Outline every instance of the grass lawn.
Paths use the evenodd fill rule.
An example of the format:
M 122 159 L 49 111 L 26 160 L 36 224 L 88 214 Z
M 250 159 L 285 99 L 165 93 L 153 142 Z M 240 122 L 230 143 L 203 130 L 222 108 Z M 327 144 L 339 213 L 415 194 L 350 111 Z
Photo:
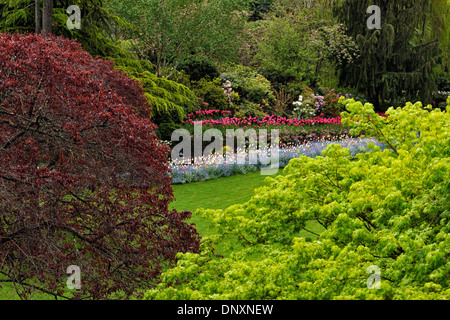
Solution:
M 254 194 L 255 189 L 264 185 L 264 180 L 268 177 L 274 177 L 261 175 L 260 170 L 242 175 L 235 175 L 207 181 L 173 185 L 172 187 L 176 200 L 171 204 L 171 208 L 175 208 L 180 211 L 185 209 L 194 212 L 197 208 L 224 209 L 234 204 L 243 203 L 249 200 Z M 282 170 L 279 170 L 278 174 L 281 174 Z M 192 221 L 196 220 L 195 216 Z
M 200 208 L 215 209 L 224 209 L 234 204 L 243 203 L 249 200 L 254 194 L 255 189 L 264 185 L 264 180 L 269 176 L 261 175 L 260 170 L 242 175 L 235 175 L 207 181 L 184 184 L 173 185 L 173 190 L 176 200 L 171 204 L 171 208 L 176 208 L 178 211 L 187 210 L 192 212 L 192 217 L 189 222 L 194 223 L 200 235 L 204 236 L 217 234 L 217 231 L 209 225 L 209 220 L 195 213 L 196 209 Z M 217 253 L 224 255 L 229 254 L 235 245 L 235 240 L 231 237 L 226 237 L 224 242 L 217 246 Z M 278 174 L 283 173 L 280 169 Z
M 241 175 L 237 175 L 211 180 L 186 184 L 173 185 L 173 190 L 175 199 L 170 208 L 176 208 L 178 211 L 187 210 L 192 212 L 192 217 L 189 222 L 194 223 L 201 236 L 213 235 L 218 233 L 211 225 L 208 219 L 195 213 L 196 209 L 200 208 L 215 209 L 224 209 L 234 204 L 243 203 L 249 200 L 254 194 L 255 189 L 265 185 L 265 178 L 274 176 L 261 175 L 259 171 Z M 216 252 L 225 256 L 238 248 L 235 238 L 227 236 L 216 247 Z M 323 228 L 317 223 L 312 223 L 307 227 L 312 231 L 318 233 L 322 232 Z M 302 232 L 298 236 L 313 237 L 310 233 Z M 279 170 L 277 175 L 282 174 L 282 170 Z

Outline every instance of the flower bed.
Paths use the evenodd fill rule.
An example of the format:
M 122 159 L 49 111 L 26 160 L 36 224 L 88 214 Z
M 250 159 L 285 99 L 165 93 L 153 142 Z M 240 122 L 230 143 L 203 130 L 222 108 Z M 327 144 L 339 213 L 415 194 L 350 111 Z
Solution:
M 193 133 L 195 123 L 202 125 L 202 131 L 214 128 L 222 131 L 223 136 L 226 136 L 226 130 L 241 128 L 244 130 L 253 129 L 257 130 L 262 129 L 270 130 L 275 129 L 279 129 L 280 147 L 287 147 L 292 144 L 300 144 L 308 142 L 321 141 L 339 141 L 344 139 L 350 137 L 348 128 L 344 127 L 341 122 L 341 117 L 326 118 L 319 116 L 309 119 L 298 119 L 276 116 L 277 115 L 266 116 L 262 118 L 256 117 L 250 117 L 242 118 L 229 116 L 229 111 L 209 110 L 202 110 L 194 113 L 190 113 L 183 127 Z
M 241 129 L 245 130 L 252 129 L 256 131 L 263 129 L 268 130 L 268 138 L 272 137 L 269 130 L 275 129 L 279 130 L 279 168 L 285 167 L 291 159 L 303 155 L 314 157 L 318 155 L 331 143 L 336 143 L 348 148 L 352 154 L 367 151 L 367 143 L 380 144 L 372 139 L 359 137 L 350 135 L 349 128 L 343 127 L 340 116 L 327 118 L 322 115 L 307 119 L 300 119 L 283 117 L 274 115 L 261 117 L 232 117 L 230 111 L 222 110 L 200 110 L 189 114 L 184 124 L 184 128 L 194 135 L 194 125 L 200 123 L 203 131 L 213 128 L 220 130 L 225 138 L 227 134 L 227 129 Z M 234 150 L 234 155 L 211 155 L 193 160 L 193 164 L 186 164 L 171 162 L 172 178 L 174 184 L 195 182 L 260 170 L 265 167 L 260 161 L 256 163 L 248 161 L 248 154 L 245 163 L 239 165 L 236 160 L 236 154 L 240 150 Z
M 230 156 L 224 155 L 212 155 L 196 159 L 194 164 L 183 164 L 171 162 L 170 166 L 173 184 L 179 184 L 203 181 L 239 174 L 243 174 L 260 170 L 265 167 L 259 160 L 257 164 L 251 164 L 248 160 L 248 154 L 244 164 L 238 164 L 236 153 Z M 383 145 L 378 142 L 373 138 L 348 138 L 341 141 L 325 141 L 309 142 L 304 144 L 287 146 L 279 149 L 279 169 L 284 168 L 291 159 L 304 155 L 310 157 L 315 157 L 321 153 L 329 144 L 335 143 L 349 149 L 351 155 L 354 156 L 359 153 L 370 151 L 367 145 L 372 143 L 383 148 Z
M 317 116 L 311 119 L 302 119 L 290 118 L 273 115 L 267 115 L 262 118 L 256 117 L 245 117 L 247 118 L 232 117 L 226 116 L 230 113 L 229 111 L 211 110 L 206 110 L 202 111 L 188 114 L 187 119 L 185 123 L 193 125 L 196 122 L 201 122 L 202 125 L 208 126 L 224 126 L 222 127 L 231 126 L 239 127 L 262 126 L 278 126 L 285 125 L 297 127 L 300 126 L 304 126 L 325 124 L 336 125 L 342 125 L 340 116 L 329 118 L 325 118 L 321 116 Z M 202 119 L 203 115 L 208 115 L 210 119 Z

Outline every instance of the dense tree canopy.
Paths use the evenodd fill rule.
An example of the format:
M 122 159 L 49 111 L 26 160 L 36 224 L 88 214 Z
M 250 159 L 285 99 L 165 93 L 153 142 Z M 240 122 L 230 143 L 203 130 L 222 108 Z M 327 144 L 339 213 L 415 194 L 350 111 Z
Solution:
M 111 0 L 108 4 L 115 13 L 134 26 L 127 31 L 127 36 L 133 40 L 135 48 L 141 59 L 147 59 L 153 62 L 158 76 L 172 77 L 174 69 L 179 63 L 193 55 L 206 55 L 215 59 L 231 61 L 235 59 L 241 36 L 246 16 L 236 9 L 242 9 L 242 1 L 228 0 L 205 1 L 201 0 L 190 1 L 184 0 L 165 0 L 135 1 Z
M 198 235 L 195 229 L 184 221 L 190 214 L 186 212 L 168 211 L 168 205 L 173 199 L 168 172 L 167 147 L 161 144 L 155 133 L 156 126 L 149 120 L 150 109 L 141 86 L 122 72 L 113 68 L 112 62 L 90 56 L 76 42 L 55 36 L 8 34 L 3 32 L 0 37 L 0 272 L 3 282 L 13 282 L 24 297 L 34 288 L 59 296 L 72 296 L 71 292 L 65 292 L 66 269 L 71 265 L 80 266 L 82 273 L 82 287 L 74 293 L 77 298 L 107 298 L 118 291 L 128 296 L 141 286 L 152 284 L 161 270 L 173 261 L 177 252 L 198 251 Z
M 305 4 L 301 5 L 297 2 L 286 4 L 279 0 L 272 15 L 268 15 L 267 23 L 259 28 L 265 30 L 261 33 L 255 58 L 259 63 L 259 70 L 271 80 L 282 83 L 293 81 L 305 81 L 313 88 L 324 84 L 321 78 L 324 67 L 338 66 L 345 64 L 352 63 L 357 54 L 356 45 L 352 38 L 345 34 L 345 28 L 332 19 L 326 20 L 322 17 L 326 14 L 331 14 L 331 10 L 319 5 Z

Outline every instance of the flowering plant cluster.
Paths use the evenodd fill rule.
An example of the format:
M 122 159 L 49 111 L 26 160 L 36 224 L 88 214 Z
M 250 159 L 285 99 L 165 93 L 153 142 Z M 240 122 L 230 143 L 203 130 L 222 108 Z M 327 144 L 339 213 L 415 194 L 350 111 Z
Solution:
M 188 114 L 185 124 L 193 124 L 200 121 L 203 126 L 208 126 L 227 127 L 225 126 L 241 127 L 245 128 L 253 126 L 257 128 L 271 126 L 277 126 L 284 125 L 297 127 L 300 126 L 304 126 L 324 124 L 341 125 L 340 116 L 330 118 L 326 118 L 322 115 L 313 117 L 310 119 L 296 119 L 274 115 L 267 115 L 261 118 L 256 116 L 254 117 L 250 116 L 246 117 L 230 117 L 231 111 L 209 110 L 201 110 Z M 204 116 L 209 116 L 209 118 L 204 119 Z
M 336 93 L 334 89 L 329 90 L 325 95 L 316 94 L 309 88 L 305 88 L 302 93 L 299 97 L 298 101 L 293 101 L 293 114 L 295 118 L 302 119 L 310 119 L 317 115 L 328 117 L 335 117 L 339 115 L 342 110 L 339 106 L 339 99 L 341 94 Z M 350 96 L 346 93 L 345 97 L 347 98 Z
M 293 114 L 296 119 L 310 119 L 314 117 L 316 113 L 315 108 L 314 110 L 313 106 L 308 103 L 303 104 L 303 97 L 304 96 L 300 95 L 298 101 L 294 101 L 293 104 L 294 108 L 293 109 Z
M 321 114 L 323 117 L 326 106 L 324 99 L 324 96 L 318 95 L 313 95 L 314 100 L 314 108 L 315 114 Z
M 245 163 L 240 164 L 236 162 L 236 154 L 229 155 L 217 154 L 210 154 L 210 155 L 196 159 L 193 164 L 185 164 L 172 161 L 169 166 L 172 179 L 172 184 L 182 184 L 209 180 L 239 174 L 243 174 L 259 170 L 264 166 L 259 160 L 257 164 L 250 164 L 247 154 Z M 300 157 L 302 155 L 314 158 L 319 155 L 326 149 L 329 144 L 338 144 L 348 149 L 351 155 L 355 156 L 360 153 L 368 151 L 367 144 L 372 143 L 384 148 L 382 144 L 378 142 L 373 138 L 346 138 L 340 141 L 316 141 L 303 144 L 292 144 L 283 146 L 279 150 L 279 158 L 278 165 L 279 169 L 286 167 L 291 159 Z
M 334 59 L 337 64 L 341 65 L 345 63 L 350 63 L 359 57 L 359 50 L 357 44 L 351 37 L 346 34 L 347 29 L 342 23 L 331 26 L 325 26 L 311 31 L 311 42 L 319 51 L 323 56 Z
M 222 85 L 222 90 L 223 88 L 224 93 L 227 98 L 229 105 L 229 109 L 232 109 L 233 107 L 233 103 L 239 101 L 240 99 L 240 97 L 238 93 L 234 91 L 233 90 L 230 80 L 226 80 Z
M 183 126 L 193 134 L 194 128 L 194 123 L 199 122 L 202 124 L 202 130 L 206 130 L 213 127 L 222 131 L 224 136 L 226 136 L 226 129 L 232 129 L 241 128 L 245 130 L 252 129 L 258 130 L 261 129 L 280 129 L 280 145 L 299 144 L 323 140 L 335 141 L 344 139 L 350 136 L 348 128 L 342 126 L 341 120 L 340 116 L 330 118 L 326 118 L 321 115 L 308 119 L 303 119 L 291 118 L 274 115 L 268 115 L 261 118 L 249 116 L 247 117 L 231 117 L 229 111 L 211 110 L 206 110 L 202 111 L 197 111 L 189 114 Z

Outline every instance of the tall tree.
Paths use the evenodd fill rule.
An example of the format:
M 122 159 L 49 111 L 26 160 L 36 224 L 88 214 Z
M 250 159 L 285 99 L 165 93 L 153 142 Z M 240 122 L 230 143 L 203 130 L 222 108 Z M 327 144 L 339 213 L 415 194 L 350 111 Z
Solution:
M 425 103 L 431 102 L 432 93 L 436 90 L 436 74 L 434 68 L 438 65 L 442 52 L 439 48 L 439 42 L 437 38 L 429 39 L 424 38 L 420 28 L 424 20 L 431 11 L 431 0 L 419 0 L 415 1 L 403 0 L 396 1 L 380 0 L 375 1 L 363 0 L 346 0 L 336 7 L 335 12 L 339 20 L 347 26 L 349 34 L 357 41 L 360 52 L 359 58 L 352 63 L 343 65 L 340 74 L 340 81 L 342 85 L 349 85 L 365 93 L 368 99 L 373 102 L 377 110 L 383 110 L 390 105 L 399 105 L 408 100 L 421 100 Z M 381 11 L 381 29 L 369 29 L 367 25 L 368 14 L 366 12 L 370 5 L 378 5 Z M 417 37 L 424 41 L 417 42 Z
M 52 32 L 53 12 L 53 0 L 45 0 L 43 1 L 42 20 L 42 32 L 45 34 L 51 34 Z
M 135 26 L 131 29 L 125 30 L 127 38 L 132 40 L 140 59 L 145 59 L 154 63 L 157 75 L 169 78 L 180 62 L 194 54 L 206 55 L 219 60 L 231 60 L 236 57 L 239 46 L 240 33 L 243 29 L 245 20 L 247 16 L 236 10 L 246 7 L 240 1 L 230 0 L 219 0 L 215 1 L 197 0 L 112 0 L 107 3 L 116 14 Z
M 35 33 L 37 34 L 41 33 L 42 21 L 41 22 L 42 16 L 40 6 L 40 2 L 39 0 L 35 0 Z
M 156 126 L 149 120 L 150 107 L 138 82 L 129 78 L 125 73 L 113 69 L 112 62 L 93 57 L 84 51 L 77 42 L 53 35 L 17 34 L 0 33 L 0 286 L 5 282 L 12 282 L 22 297 L 27 297 L 31 288 L 41 290 L 55 296 L 98 299 L 109 298 L 115 292 L 123 292 L 127 297 L 141 286 L 151 286 L 160 272 L 174 261 L 178 252 L 198 251 L 199 237 L 194 227 L 184 221 L 191 214 L 168 209 L 173 196 L 168 169 L 168 147 L 163 145 L 155 133 Z M 67 268 L 73 264 L 82 269 L 82 286 L 77 292 L 66 291 Z
M 325 85 L 322 76 L 329 70 L 334 69 L 334 64 L 344 60 L 351 60 L 356 53 L 356 46 L 352 38 L 346 35 L 342 26 L 331 19 L 323 20 L 323 14 L 329 15 L 332 11 L 312 2 L 282 1 L 275 2 L 273 12 L 266 16 L 265 24 L 259 28 L 265 31 L 260 33 L 256 48 L 255 60 L 259 63 L 261 73 L 272 81 L 283 83 L 294 81 L 301 81 L 308 82 L 311 87 Z

